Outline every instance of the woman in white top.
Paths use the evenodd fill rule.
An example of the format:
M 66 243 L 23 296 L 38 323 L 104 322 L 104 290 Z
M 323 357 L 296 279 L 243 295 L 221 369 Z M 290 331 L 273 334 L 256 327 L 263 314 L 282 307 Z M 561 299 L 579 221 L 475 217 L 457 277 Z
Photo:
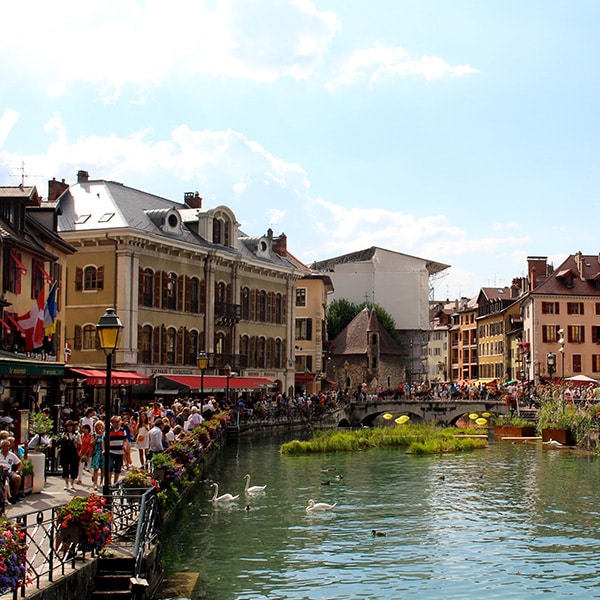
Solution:
M 140 411 L 138 424 L 137 425 L 136 440 L 139 454 L 140 464 L 143 467 L 146 463 L 149 444 L 148 434 L 151 427 L 149 421 L 148 415 L 146 411 Z

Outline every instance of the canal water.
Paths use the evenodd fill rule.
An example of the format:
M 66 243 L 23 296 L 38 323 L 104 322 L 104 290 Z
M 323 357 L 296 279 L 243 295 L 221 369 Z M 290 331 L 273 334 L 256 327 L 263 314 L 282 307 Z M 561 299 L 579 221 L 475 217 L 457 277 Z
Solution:
M 600 462 L 596 457 L 534 445 L 491 442 L 486 450 L 439 456 L 409 456 L 399 449 L 379 449 L 353 453 L 286 457 L 278 453 L 281 438 L 257 437 L 229 443 L 208 476 L 219 484 L 219 493 L 241 494 L 232 504 L 212 503 L 209 482 L 200 482 L 163 537 L 162 551 L 167 582 L 162 598 L 221 600 L 270 599 L 532 598 L 551 594 L 574 598 L 600 598 Z M 245 473 L 251 474 L 251 485 L 267 484 L 266 493 L 246 499 L 243 490 Z M 307 500 L 338 504 L 332 511 L 306 514 Z M 386 536 L 372 536 L 372 530 L 382 531 Z

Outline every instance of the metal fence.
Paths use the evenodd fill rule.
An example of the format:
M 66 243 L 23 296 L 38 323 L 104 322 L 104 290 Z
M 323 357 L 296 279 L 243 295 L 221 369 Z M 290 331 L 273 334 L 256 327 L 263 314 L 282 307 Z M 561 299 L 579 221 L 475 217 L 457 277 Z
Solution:
M 23 598 L 26 594 L 26 590 L 33 585 L 39 589 L 43 581 L 52 582 L 76 568 L 76 561 L 86 560 L 86 553 L 82 551 L 77 542 L 61 540 L 56 512 L 62 507 L 53 507 L 19 515 L 14 520 L 22 529 L 27 544 L 26 569 L 26 579 L 21 587 L 14 591 L 13 598 L 17 599 L 19 591 Z M 113 514 L 112 531 L 112 541 L 105 550 L 118 550 L 120 554 L 130 557 L 134 560 L 133 577 L 140 577 L 144 556 L 160 535 L 161 519 L 159 502 L 154 488 L 115 488 L 107 499 L 107 505 Z M 94 557 L 95 553 L 91 551 L 88 556 Z

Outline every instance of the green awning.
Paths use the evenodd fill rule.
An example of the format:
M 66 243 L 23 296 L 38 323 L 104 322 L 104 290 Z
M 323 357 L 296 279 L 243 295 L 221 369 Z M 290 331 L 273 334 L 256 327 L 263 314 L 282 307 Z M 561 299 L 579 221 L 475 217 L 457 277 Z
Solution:
M 42 377 L 55 376 L 64 376 L 64 372 L 65 368 L 64 363 L 40 361 L 15 358 L 6 358 L 3 355 L 0 359 L 0 375 L 4 375 L 21 377 L 28 376 Z

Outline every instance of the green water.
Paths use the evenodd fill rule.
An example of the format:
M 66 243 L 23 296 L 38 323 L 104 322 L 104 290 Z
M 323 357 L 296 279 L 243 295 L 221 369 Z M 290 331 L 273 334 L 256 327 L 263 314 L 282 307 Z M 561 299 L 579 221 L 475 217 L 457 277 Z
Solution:
M 402 450 L 383 449 L 352 453 L 294 457 L 278 455 L 280 439 L 257 438 L 229 444 L 209 475 L 220 484 L 219 493 L 241 494 L 231 505 L 213 505 L 207 481 L 199 483 L 187 506 L 183 506 L 163 539 L 163 560 L 168 582 L 185 581 L 186 585 L 165 597 L 215 600 L 248 599 L 524 598 L 553 595 L 574 598 L 600 598 L 600 460 L 567 451 L 543 449 L 541 445 L 491 443 L 488 449 L 465 454 L 425 457 L 406 456 Z M 251 484 L 268 484 L 265 494 L 246 500 L 243 493 L 243 475 L 251 473 Z M 338 504 L 332 512 L 306 514 L 307 499 Z M 387 533 L 383 538 L 370 535 L 373 528 Z

